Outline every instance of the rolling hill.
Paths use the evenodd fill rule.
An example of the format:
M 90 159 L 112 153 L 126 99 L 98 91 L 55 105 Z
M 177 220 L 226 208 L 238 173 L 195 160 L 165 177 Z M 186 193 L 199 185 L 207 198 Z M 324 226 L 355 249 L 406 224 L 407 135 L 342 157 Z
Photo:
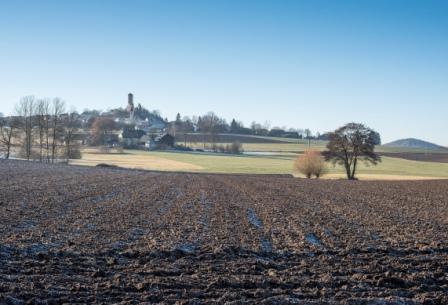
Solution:
M 428 149 L 435 150 L 446 149 L 446 148 L 436 144 L 422 140 L 413 138 L 409 138 L 405 139 L 401 139 L 382 145 L 387 147 L 406 148 L 413 148 Z

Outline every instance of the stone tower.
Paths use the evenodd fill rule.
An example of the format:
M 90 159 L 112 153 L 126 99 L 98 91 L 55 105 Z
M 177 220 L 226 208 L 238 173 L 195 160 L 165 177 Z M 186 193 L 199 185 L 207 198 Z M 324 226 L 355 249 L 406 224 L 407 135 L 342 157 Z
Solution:
M 130 120 L 133 121 L 134 119 L 134 110 L 133 95 L 134 94 L 130 93 L 128 95 L 128 104 L 126 109 L 130 114 Z

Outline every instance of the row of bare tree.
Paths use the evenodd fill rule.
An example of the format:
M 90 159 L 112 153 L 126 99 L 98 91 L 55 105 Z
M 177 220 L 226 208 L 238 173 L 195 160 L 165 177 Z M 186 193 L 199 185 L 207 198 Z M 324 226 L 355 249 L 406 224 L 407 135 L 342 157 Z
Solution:
M 20 147 L 20 156 L 28 160 L 36 158 L 42 162 L 52 163 L 59 158 L 58 149 L 63 146 L 63 157 L 69 159 L 73 154 L 75 147 L 73 144 L 73 136 L 78 128 L 78 122 L 75 118 L 76 112 L 65 113 L 65 103 L 61 98 L 47 99 L 37 99 L 33 96 L 26 96 L 21 99 L 15 108 L 15 115 L 5 118 L 0 118 L 0 145 L 3 149 L 5 158 L 10 158 L 13 147 Z

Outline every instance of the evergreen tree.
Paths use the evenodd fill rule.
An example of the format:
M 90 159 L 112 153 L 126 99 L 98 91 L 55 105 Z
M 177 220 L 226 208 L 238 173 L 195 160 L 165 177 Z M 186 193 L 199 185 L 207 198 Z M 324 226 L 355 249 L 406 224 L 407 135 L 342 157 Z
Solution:
M 230 126 L 230 132 L 233 133 L 237 133 L 239 128 L 239 126 L 235 119 L 232 119 Z

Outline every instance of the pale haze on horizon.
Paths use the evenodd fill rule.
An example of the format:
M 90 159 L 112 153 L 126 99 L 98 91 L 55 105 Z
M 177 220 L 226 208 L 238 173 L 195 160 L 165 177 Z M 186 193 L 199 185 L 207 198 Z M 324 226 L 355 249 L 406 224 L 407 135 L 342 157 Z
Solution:
M 448 1 L 236 1 L 98 1 L 0 1 L 0 112 L 10 114 L 21 97 L 28 95 L 39 97 L 60 97 L 79 111 L 86 109 L 108 109 L 126 106 L 128 92 L 134 93 L 136 102 L 172 120 L 178 112 L 182 115 L 199 115 L 212 111 L 229 120 L 235 118 L 245 123 L 270 121 L 271 126 L 305 128 L 321 132 L 330 131 L 350 121 L 362 122 L 380 132 L 384 142 L 411 137 L 419 138 L 448 146 L 448 17 Z

